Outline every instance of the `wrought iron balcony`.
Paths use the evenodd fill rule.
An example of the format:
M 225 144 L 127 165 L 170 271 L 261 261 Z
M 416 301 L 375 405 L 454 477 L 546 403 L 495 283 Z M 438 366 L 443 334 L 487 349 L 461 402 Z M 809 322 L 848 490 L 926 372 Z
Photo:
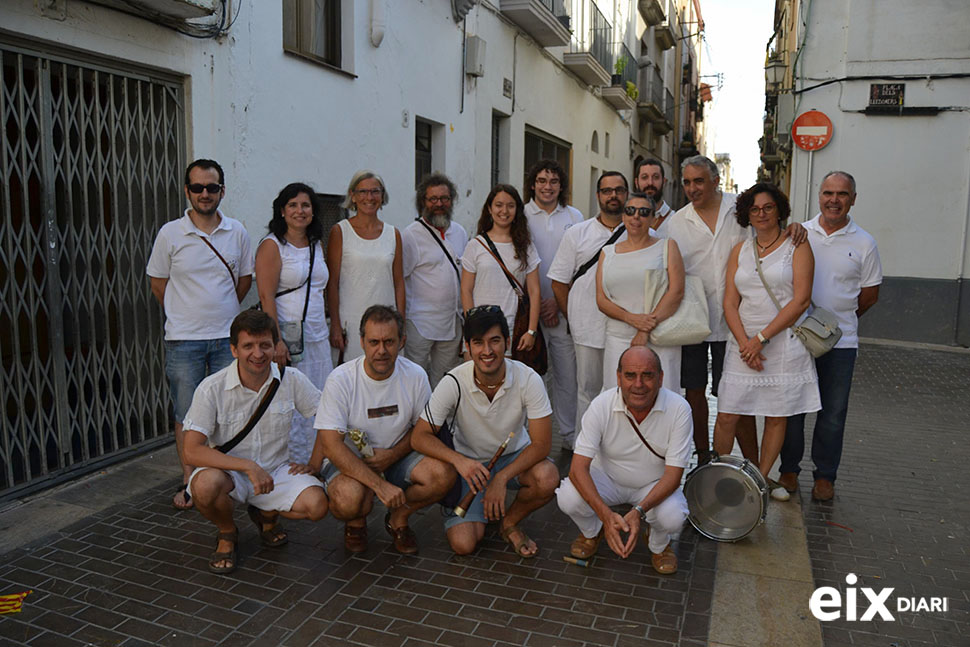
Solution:
M 664 21 L 666 17 L 663 6 L 660 0 L 638 0 L 638 7 L 642 17 L 648 26 L 656 25 Z
M 609 84 L 613 65 L 611 47 L 613 28 L 592 0 L 586 0 L 579 3 L 581 14 L 577 17 L 578 28 L 571 45 L 571 51 L 563 56 L 564 65 L 589 85 L 601 86 Z
M 570 29 L 571 23 L 567 3 L 563 0 L 501 0 L 500 7 L 502 14 L 515 23 L 544 47 L 564 46 L 569 44 L 571 34 Z

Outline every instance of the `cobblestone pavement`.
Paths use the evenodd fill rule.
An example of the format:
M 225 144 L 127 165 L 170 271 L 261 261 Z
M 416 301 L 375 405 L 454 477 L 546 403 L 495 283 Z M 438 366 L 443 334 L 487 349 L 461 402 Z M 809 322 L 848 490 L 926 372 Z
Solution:
M 800 479 L 815 586 L 834 586 L 845 594 L 847 573 L 859 576 L 855 588 L 895 588 L 888 607 L 895 621 L 835 621 L 822 623 L 825 646 L 860 645 L 907 647 L 970 645 L 970 518 L 967 434 L 970 424 L 970 353 L 955 351 L 943 351 L 868 344 L 862 347 L 856 364 L 842 461 L 833 502 L 810 502 L 812 461 L 804 459 Z M 948 613 L 897 613 L 896 598 L 948 597 Z M 860 617 L 869 604 L 861 590 L 857 594 Z M 806 423 L 806 455 L 809 451 L 813 420 Z
M 239 508 L 236 518 L 240 532 L 240 568 L 227 578 L 210 574 L 204 569 L 214 543 L 214 530 L 196 511 L 176 512 L 169 505 L 175 481 L 97 514 L 0 559 L 0 594 L 33 589 L 21 613 L 0 619 L 0 644 L 69 647 L 76 645 L 282 645 L 287 647 L 337 645 L 402 646 L 441 645 L 479 647 L 513 645 L 578 647 L 582 645 L 639 646 L 706 645 L 717 548 L 686 527 L 679 544 L 680 571 L 672 577 L 655 575 L 643 544 L 627 562 L 611 555 L 604 544 L 589 570 L 561 561 L 577 530 L 552 502 L 522 524 L 541 547 L 539 559 L 518 559 L 490 527 L 479 551 L 469 557 L 455 557 L 445 542 L 437 505 L 411 521 L 421 546 L 420 556 L 403 557 L 394 552 L 382 526 L 383 510 L 379 505 L 369 518 L 370 549 L 361 556 L 349 556 L 342 546 L 342 526 L 329 518 L 320 523 L 288 522 L 290 545 L 275 550 L 259 547 L 254 526 Z

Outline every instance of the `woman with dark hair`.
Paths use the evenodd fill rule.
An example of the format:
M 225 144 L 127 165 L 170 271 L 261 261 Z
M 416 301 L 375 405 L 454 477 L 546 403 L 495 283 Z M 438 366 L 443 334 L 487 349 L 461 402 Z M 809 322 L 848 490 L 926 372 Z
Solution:
M 300 369 L 318 389 L 322 389 L 332 367 L 324 297 L 329 275 L 321 241 L 323 232 L 319 202 L 313 188 L 303 183 L 291 183 L 282 189 L 273 202 L 273 214 L 268 227 L 270 233 L 258 246 L 255 259 L 256 284 L 262 310 L 272 318 L 280 333 L 274 352 L 274 360 L 282 365 L 290 364 Z M 291 428 L 290 451 L 292 461 L 306 464 L 316 436 L 311 420 L 294 411 L 294 422 Z
M 535 342 L 535 336 L 539 321 L 540 293 L 538 270 L 540 259 L 531 238 L 523 203 L 517 190 L 509 184 L 498 184 L 490 191 L 483 206 L 475 239 L 468 244 L 462 256 L 461 301 L 465 312 L 477 305 L 499 305 L 506 317 L 510 330 L 514 330 L 514 322 L 518 304 L 518 297 L 507 276 L 495 256 L 497 254 L 508 270 L 529 295 L 529 330 L 518 339 L 513 339 L 507 351 L 531 349 Z
M 729 454 L 733 447 L 738 419 L 743 415 L 763 415 L 766 419 L 758 468 L 766 479 L 781 450 L 788 416 L 820 410 L 820 401 L 814 359 L 790 329 L 810 306 L 815 260 L 810 245 L 795 245 L 784 234 L 783 225 L 791 213 L 787 197 L 774 185 L 758 182 L 739 196 L 736 205 L 737 223 L 753 230 L 753 236 L 734 247 L 728 261 L 724 302 L 725 320 L 732 334 L 727 343 L 723 372 L 718 389 L 718 412 L 714 434 L 714 449 L 719 454 Z M 769 480 L 772 498 L 783 501 L 789 498 L 788 491 Z

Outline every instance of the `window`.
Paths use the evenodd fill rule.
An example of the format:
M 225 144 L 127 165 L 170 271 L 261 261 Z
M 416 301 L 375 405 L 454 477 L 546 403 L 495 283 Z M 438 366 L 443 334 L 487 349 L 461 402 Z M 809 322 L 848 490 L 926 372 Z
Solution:
M 432 172 L 432 160 L 433 156 L 432 145 L 432 125 L 428 122 L 421 120 L 415 120 L 415 187 L 417 187 L 424 178 Z
M 342 65 L 341 21 L 340 0 L 283 0 L 283 46 L 285 51 L 319 62 L 338 67 Z
M 491 172 L 490 176 L 491 186 L 508 181 L 509 146 L 510 130 L 508 116 L 497 112 L 493 112 L 491 138 Z
M 525 134 L 525 144 L 523 186 L 529 171 L 538 161 L 545 159 L 555 159 L 571 176 L 571 144 L 541 131 L 527 126 Z M 568 201 L 571 196 L 566 196 Z

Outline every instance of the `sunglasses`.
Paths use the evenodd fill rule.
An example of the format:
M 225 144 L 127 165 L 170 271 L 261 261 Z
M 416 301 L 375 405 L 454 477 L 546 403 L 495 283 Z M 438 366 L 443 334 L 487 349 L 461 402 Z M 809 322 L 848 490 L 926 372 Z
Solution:
M 223 188 L 223 185 L 215 183 L 205 184 L 194 183 L 186 185 L 186 187 L 192 194 L 200 194 L 204 191 L 208 191 L 208 193 L 213 194 L 221 192 Z
M 497 313 L 505 316 L 499 305 L 482 305 L 473 307 L 466 312 L 466 318 L 474 316 L 483 313 L 492 314 Z
M 624 213 L 629 216 L 637 215 L 642 218 L 646 218 L 652 216 L 654 212 L 653 208 L 647 207 L 638 207 L 628 206 L 624 208 Z

